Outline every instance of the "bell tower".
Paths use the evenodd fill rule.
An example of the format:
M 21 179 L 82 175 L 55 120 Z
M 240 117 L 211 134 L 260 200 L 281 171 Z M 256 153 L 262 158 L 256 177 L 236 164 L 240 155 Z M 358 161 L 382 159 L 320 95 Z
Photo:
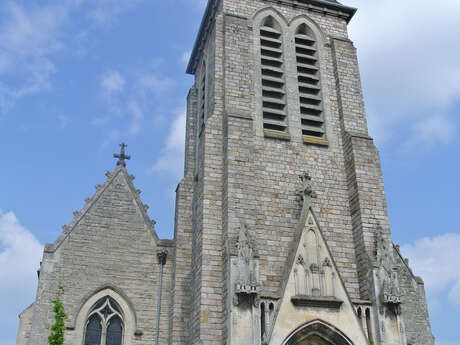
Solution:
M 106 173 L 107 179 L 85 203 L 54 243 L 45 245 L 39 276 L 36 300 L 20 316 L 17 345 L 45 344 L 52 324 L 52 301 L 64 291 L 62 302 L 69 317 L 65 322 L 65 344 L 184 345 L 434 345 L 427 308 L 423 279 L 415 276 L 397 246 L 392 243 L 378 150 L 368 132 L 355 46 L 348 36 L 347 26 L 357 10 L 333 0 L 209 0 L 187 70 L 195 79 L 187 98 L 186 139 L 184 177 L 177 186 L 174 240 L 160 239 L 135 186 L 126 166 L 130 157 L 123 142 L 115 169 Z
M 171 312 L 171 344 L 236 344 L 240 345 L 279 344 L 299 344 L 318 337 L 327 344 L 433 344 L 422 279 L 414 276 L 398 249 L 392 243 L 378 150 L 368 132 L 355 45 L 348 36 L 347 26 L 357 10 L 333 0 L 209 0 L 187 70 L 196 78 L 188 96 L 185 162 L 185 177 L 178 186 L 175 229 L 176 255 Z

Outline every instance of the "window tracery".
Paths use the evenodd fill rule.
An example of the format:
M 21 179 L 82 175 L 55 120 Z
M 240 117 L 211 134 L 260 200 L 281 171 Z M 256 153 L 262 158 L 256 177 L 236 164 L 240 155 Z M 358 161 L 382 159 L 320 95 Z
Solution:
M 90 312 L 87 319 L 85 330 L 84 345 L 122 345 L 123 333 L 123 315 L 121 309 L 116 301 L 111 296 L 105 296 L 95 303 Z

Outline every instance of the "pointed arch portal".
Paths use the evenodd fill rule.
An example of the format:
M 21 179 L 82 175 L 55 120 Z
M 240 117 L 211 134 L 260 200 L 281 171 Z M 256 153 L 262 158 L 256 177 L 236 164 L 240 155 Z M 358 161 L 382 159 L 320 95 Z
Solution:
M 311 322 L 300 327 L 291 333 L 283 343 L 283 345 L 353 345 L 353 343 L 339 330 L 332 326 L 331 326 L 324 322 L 317 320 L 318 321 Z

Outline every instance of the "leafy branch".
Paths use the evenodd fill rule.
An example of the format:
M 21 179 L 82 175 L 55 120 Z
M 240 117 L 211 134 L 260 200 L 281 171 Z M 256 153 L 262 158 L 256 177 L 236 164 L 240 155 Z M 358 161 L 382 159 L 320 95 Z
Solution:
M 64 321 L 68 318 L 67 314 L 65 312 L 63 304 L 60 298 L 64 293 L 64 289 L 60 284 L 58 288 L 59 288 L 58 297 L 53 301 L 52 301 L 54 305 L 53 308 L 55 322 L 51 328 L 51 332 L 48 338 L 49 345 L 64 345 L 64 333 L 66 329 L 64 325 Z

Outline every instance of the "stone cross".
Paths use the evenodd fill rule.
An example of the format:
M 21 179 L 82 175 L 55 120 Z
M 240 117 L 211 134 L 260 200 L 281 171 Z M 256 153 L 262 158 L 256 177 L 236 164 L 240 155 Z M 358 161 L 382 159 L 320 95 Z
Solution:
M 125 154 L 125 149 L 127 146 L 123 141 L 120 145 L 121 148 L 120 153 L 121 154 L 114 154 L 113 156 L 114 158 L 118 158 L 117 165 L 117 166 L 121 165 L 125 167 L 126 165 L 125 160 L 130 160 L 131 156 Z

